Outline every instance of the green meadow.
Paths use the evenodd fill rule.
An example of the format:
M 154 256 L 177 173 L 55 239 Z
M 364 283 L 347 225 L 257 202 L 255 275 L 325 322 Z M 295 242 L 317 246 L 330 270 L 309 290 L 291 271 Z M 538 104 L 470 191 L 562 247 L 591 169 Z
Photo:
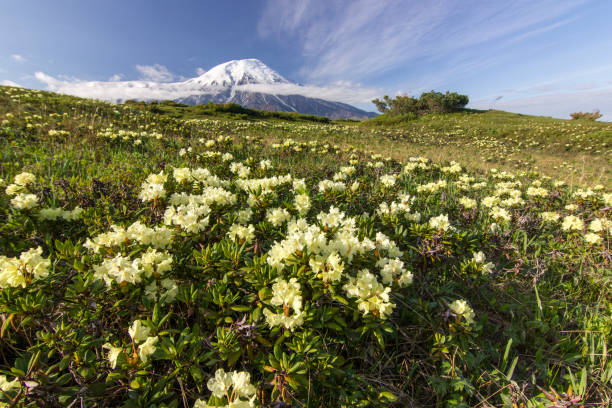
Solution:
M 468 111 L 409 119 L 383 116 L 363 122 L 335 121 L 304 115 L 260 112 L 229 105 L 189 107 L 171 103 L 110 104 L 34 90 L 0 86 L 0 407 L 580 407 L 607 407 L 612 401 L 611 329 L 612 123 L 534 117 L 497 111 Z

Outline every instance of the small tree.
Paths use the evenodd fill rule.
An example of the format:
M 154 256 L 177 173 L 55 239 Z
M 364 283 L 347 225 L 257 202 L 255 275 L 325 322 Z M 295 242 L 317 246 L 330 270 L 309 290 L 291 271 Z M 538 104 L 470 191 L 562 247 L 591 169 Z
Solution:
M 592 112 L 575 112 L 570 114 L 572 120 L 584 119 L 588 120 L 595 121 L 603 116 L 598 109 L 597 109 Z
M 374 98 L 373 102 L 381 113 L 387 113 L 391 115 L 410 114 L 444 113 L 457 111 L 465 107 L 469 101 L 468 96 L 459 94 L 455 92 L 450 93 L 448 91 L 444 94 L 440 92 L 436 92 L 432 91 L 424 93 L 418 98 L 405 95 L 399 95 L 394 99 L 385 94 L 382 100 Z

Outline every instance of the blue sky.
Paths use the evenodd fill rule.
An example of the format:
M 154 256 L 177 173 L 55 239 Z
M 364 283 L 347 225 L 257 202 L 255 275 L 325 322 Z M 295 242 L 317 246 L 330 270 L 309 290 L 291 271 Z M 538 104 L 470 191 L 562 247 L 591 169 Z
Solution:
M 257 58 L 290 80 L 327 90 L 325 96 L 372 110 L 373 106 L 368 101 L 377 96 L 405 93 L 415 95 L 432 89 L 457 91 L 469 95 L 472 107 L 504 109 L 517 112 L 567 117 L 569 112 L 599 108 L 607 121 L 612 118 L 612 2 L 605 0 L 534 0 L 530 1 L 414 0 L 260 0 L 216 2 L 210 1 L 107 0 L 103 2 L 75 0 L 5 0 L 0 7 L 0 82 L 45 90 L 49 85 L 42 79 L 51 77 L 67 84 L 90 81 L 151 79 L 164 82 L 179 81 L 232 59 Z

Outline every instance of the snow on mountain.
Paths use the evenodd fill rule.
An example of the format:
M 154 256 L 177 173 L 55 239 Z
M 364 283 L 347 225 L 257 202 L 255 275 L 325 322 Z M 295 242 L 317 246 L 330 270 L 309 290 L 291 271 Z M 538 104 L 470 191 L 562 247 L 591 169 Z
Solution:
M 241 60 L 234 60 L 218 65 L 196 78 L 190 79 L 184 82 L 187 86 L 194 85 L 211 88 L 223 88 L 251 84 L 289 84 L 289 81 L 257 59 L 245 59 Z
M 216 66 L 198 77 L 179 82 L 129 81 L 78 81 L 68 82 L 57 79 L 40 72 L 36 73 L 36 78 L 47 84 L 50 90 L 85 97 L 100 99 L 115 102 L 123 102 L 130 99 L 143 100 L 172 100 L 191 105 L 201 104 L 209 102 L 218 103 L 237 103 L 248 108 L 273 111 L 296 112 L 338 118 L 349 118 L 362 119 L 375 116 L 375 114 L 358 109 L 348 104 L 326 100 L 323 94 L 328 89 L 298 85 L 289 81 L 257 59 L 231 60 Z

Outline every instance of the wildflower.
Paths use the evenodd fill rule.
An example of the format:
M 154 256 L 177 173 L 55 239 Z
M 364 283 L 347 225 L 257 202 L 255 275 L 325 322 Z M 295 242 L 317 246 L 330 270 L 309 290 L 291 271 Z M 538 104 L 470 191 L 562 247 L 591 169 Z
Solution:
M 579 218 L 575 216 L 571 215 L 564 217 L 562 224 L 562 230 L 565 231 L 572 231 L 574 230 L 579 231 L 584 229 L 584 222 Z
M 411 272 L 405 270 L 403 261 L 397 258 L 391 259 L 383 258 L 379 264 L 378 264 L 381 268 L 380 275 L 381 273 L 383 284 L 387 285 L 391 285 L 396 279 L 401 287 L 406 286 L 412 283 L 412 279 L 413 277 Z
M 240 397 L 244 397 L 248 398 L 255 394 L 256 390 L 254 386 L 250 382 L 250 373 L 246 372 L 239 372 L 233 371 L 232 374 L 233 391 Z
M 24 287 L 32 281 L 40 279 L 49 275 L 49 269 L 51 261 L 42 257 L 42 248 L 38 247 L 35 249 L 31 249 L 20 254 L 19 258 L 8 258 L 0 255 L 0 288 L 21 286 Z
M 249 222 L 253 214 L 253 210 L 251 208 L 247 208 L 242 210 L 241 210 L 236 213 L 236 222 L 243 225 Z
M 115 347 L 111 344 L 109 343 L 105 343 L 102 347 L 109 350 L 107 357 L 111 365 L 111 368 L 115 369 L 119 358 L 124 352 L 123 348 L 119 347 Z
M 302 298 L 300 290 L 300 285 L 295 277 L 288 282 L 283 279 L 279 279 L 273 286 L 273 296 L 270 301 L 271 305 L 282 306 L 285 312 L 281 314 L 277 314 L 267 309 L 264 309 L 264 315 L 269 326 L 283 326 L 288 329 L 293 330 L 297 327 L 303 324 L 303 313 L 301 313 L 302 303 Z M 288 314 L 291 308 L 294 312 L 293 315 Z
M 34 182 L 36 178 L 32 173 L 27 172 L 23 172 L 21 173 L 16 175 L 14 179 L 14 184 L 16 184 L 20 186 L 25 187 Z
M 548 196 L 548 192 L 545 188 L 532 186 L 528 188 L 526 192 L 527 196 L 532 197 L 546 197 Z
M 344 264 L 338 253 L 334 251 L 335 252 L 330 253 L 326 259 L 320 256 L 318 256 L 309 260 L 309 264 L 313 272 L 321 277 L 324 282 L 334 282 L 341 279 L 344 268 Z
M 191 170 L 188 168 L 182 167 L 184 168 L 174 168 L 173 172 L 173 176 L 177 183 L 181 184 L 190 181 L 192 177 L 191 174 Z
M 278 227 L 291 218 L 291 216 L 287 210 L 283 208 L 268 209 L 266 216 L 266 220 L 276 227 Z
M 227 234 L 232 240 L 237 241 L 242 244 L 243 243 L 249 244 L 253 241 L 255 236 L 254 232 L 255 230 L 253 225 L 244 226 L 239 224 L 233 224 L 230 228 Z
M 24 191 L 27 191 L 25 187 L 20 185 L 15 184 L 11 184 L 7 186 L 5 190 L 5 194 L 9 196 L 13 196 Z
M 302 215 L 306 213 L 310 208 L 311 204 L 310 202 L 310 198 L 308 194 L 304 193 L 305 194 L 299 194 L 295 196 L 294 203 L 296 210 Z
M 497 204 L 498 202 L 499 204 L 499 198 L 495 196 L 486 196 L 481 202 L 481 203 L 484 207 L 491 208 Z
M 481 264 L 484 263 L 485 259 L 485 256 L 483 252 L 481 251 L 480 251 L 473 254 L 473 259 L 477 264 Z
M 598 235 L 594 233 L 590 232 L 586 234 L 585 234 L 584 238 L 587 243 L 592 245 L 600 243 L 602 240 L 602 238 Z
M 393 186 L 395 184 L 396 180 L 397 177 L 394 175 L 384 175 L 380 177 L 380 181 L 383 186 L 387 188 L 389 188 Z
M 475 315 L 472 309 L 465 300 L 458 300 L 453 301 L 449 306 L 449 308 L 458 318 L 463 317 L 467 324 L 473 324 Z
M 546 222 L 553 223 L 551 222 L 556 222 L 559 220 L 560 216 L 558 213 L 554 212 L 542 212 L 540 215 L 543 221 Z
M 491 217 L 498 221 L 502 220 L 503 221 L 507 222 L 511 221 L 511 216 L 509 212 L 505 209 L 500 207 L 492 207 L 490 213 Z
M 234 162 L 230 164 L 230 171 L 235 174 L 237 174 L 239 178 L 243 179 L 247 178 L 250 173 L 250 168 L 247 166 L 239 162 Z
M 459 204 L 461 204 L 465 209 L 469 209 L 473 208 L 477 206 L 477 201 L 468 197 L 461 197 L 459 200 Z
M 264 170 L 264 171 L 268 170 L 272 168 L 272 164 L 270 160 L 261 160 L 260 163 L 260 169 Z
M 155 346 L 158 342 L 159 339 L 158 336 L 153 337 L 147 337 L 143 344 L 138 345 L 138 353 L 139 357 L 144 364 L 148 363 L 149 358 L 156 350 Z
M 365 315 L 371 312 L 385 320 L 392 312 L 396 305 L 391 303 L 389 295 L 391 291 L 391 287 L 385 287 L 377 281 L 376 277 L 366 269 L 359 271 L 357 277 L 350 277 L 348 283 L 343 286 L 348 296 L 357 298 L 358 309 Z
M 603 231 L 604 227 L 601 219 L 593 219 L 589 225 L 589 230 L 593 232 L 599 232 Z
M 429 225 L 433 230 L 444 231 L 448 230 L 450 226 L 450 223 L 447 215 L 443 214 L 436 217 L 431 218 L 429 221 Z
M 113 281 L 119 284 L 123 284 L 125 282 L 135 284 L 140 282 L 142 278 L 140 269 L 139 268 L 139 261 L 133 261 L 119 254 L 111 259 L 105 259 L 101 265 L 94 265 L 94 278 L 104 280 L 107 286 L 111 286 Z
M 250 382 L 250 373 L 246 372 L 240 372 L 234 371 L 226 373 L 221 367 L 215 373 L 215 377 L 211 378 L 207 383 L 208 388 L 217 399 L 229 398 L 228 403 L 228 407 L 250 407 L 254 406 L 254 400 L 256 389 Z M 198 400 L 193 408 L 206 407 L 206 403 L 197 405 L 202 401 Z M 249 401 L 244 401 L 240 398 L 249 398 Z M 232 390 L 230 393 L 230 387 Z
M 327 191 L 340 192 L 345 190 L 346 189 L 346 185 L 344 183 L 340 182 L 335 182 L 331 180 L 321 180 L 318 185 L 319 191 L 323 193 Z
M 19 209 L 32 209 L 38 205 L 38 197 L 33 194 L 19 193 L 11 200 L 11 204 L 14 208 Z
M 485 260 L 486 260 L 484 253 L 480 251 L 473 254 L 473 259 L 476 264 L 481 265 L 483 274 L 484 273 L 489 273 L 493 272 L 494 264 L 490 262 L 485 264 Z
M 441 170 L 443 172 L 452 174 L 461 172 L 462 168 L 461 168 L 460 164 L 454 161 L 450 161 L 450 166 L 442 167 Z
M 128 330 L 128 333 L 135 343 L 140 343 L 144 340 L 147 339 L 151 329 L 144 325 L 142 320 L 135 320 L 132 325 Z
M 307 187 L 306 186 L 305 179 L 297 179 L 293 180 L 293 190 L 294 192 L 305 191 Z
M 321 212 L 317 216 L 317 218 L 323 227 L 332 228 L 338 227 L 344 218 L 345 214 L 335 207 L 331 206 L 328 213 Z
M 273 296 L 270 301 L 271 304 L 278 306 L 286 306 L 298 311 L 302 308 L 302 298 L 300 290 L 300 284 L 298 283 L 296 278 L 291 278 L 289 282 L 288 282 L 283 279 L 279 279 L 272 287 L 273 292 Z

